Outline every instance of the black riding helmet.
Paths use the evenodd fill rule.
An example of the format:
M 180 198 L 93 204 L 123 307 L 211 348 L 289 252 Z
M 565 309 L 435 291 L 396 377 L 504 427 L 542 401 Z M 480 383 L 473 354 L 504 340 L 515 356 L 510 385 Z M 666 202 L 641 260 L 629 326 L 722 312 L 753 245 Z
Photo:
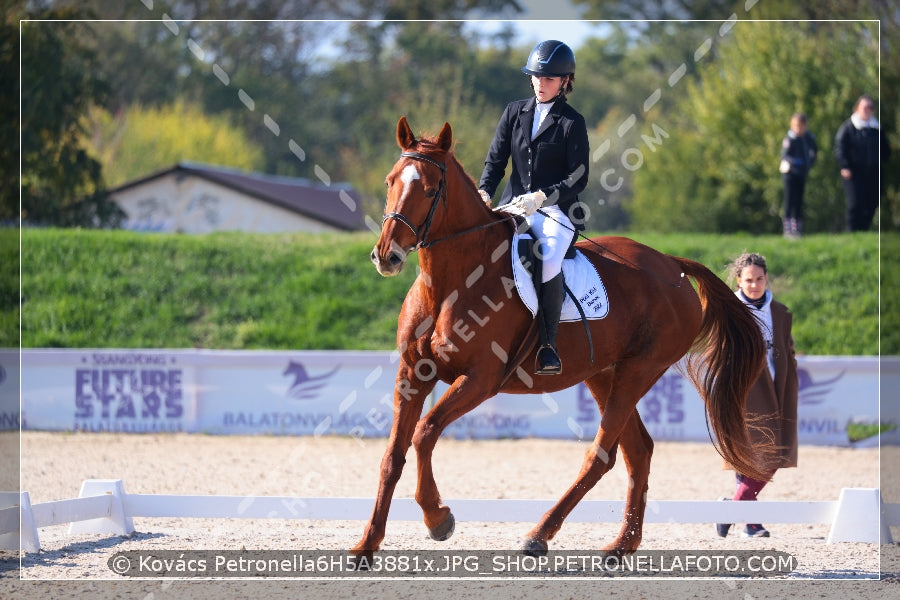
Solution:
M 547 40 L 536 45 L 532 50 L 525 66 L 520 70 L 527 75 L 542 77 L 560 77 L 568 75 L 574 75 L 575 69 L 575 57 L 573 51 L 565 43 L 555 40 Z

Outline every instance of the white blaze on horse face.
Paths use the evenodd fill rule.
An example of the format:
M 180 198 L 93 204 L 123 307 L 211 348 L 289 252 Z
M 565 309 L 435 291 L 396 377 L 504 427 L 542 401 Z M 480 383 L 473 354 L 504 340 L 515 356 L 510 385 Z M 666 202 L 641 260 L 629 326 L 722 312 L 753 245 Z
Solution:
M 420 175 L 414 164 L 405 166 L 402 172 L 400 178 L 404 185 L 400 200 L 401 201 L 405 200 L 410 191 L 411 186 L 413 181 L 420 179 Z

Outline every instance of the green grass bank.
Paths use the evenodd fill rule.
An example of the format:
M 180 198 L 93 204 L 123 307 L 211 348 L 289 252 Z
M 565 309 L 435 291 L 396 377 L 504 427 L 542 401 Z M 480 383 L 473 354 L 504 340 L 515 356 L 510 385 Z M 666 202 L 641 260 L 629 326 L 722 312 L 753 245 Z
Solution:
M 69 347 L 259 349 L 335 349 L 388 350 L 393 348 L 397 313 L 416 273 L 415 257 L 399 277 L 382 278 L 367 259 L 376 237 L 370 233 L 323 235 L 225 233 L 197 236 L 110 231 L 23 229 L 0 230 L 3 254 L 0 298 L 0 346 L 18 346 L 18 324 L 21 316 L 21 345 L 28 348 Z M 727 262 L 743 250 L 760 252 L 768 258 L 772 291 L 794 311 L 794 336 L 798 352 L 813 355 L 861 355 L 900 354 L 900 322 L 896 290 L 900 288 L 900 268 L 893 259 L 900 249 L 900 234 L 811 235 L 795 242 L 776 236 L 631 234 L 635 239 L 660 250 L 700 261 L 725 279 Z M 19 257 L 21 261 L 21 305 L 17 289 Z

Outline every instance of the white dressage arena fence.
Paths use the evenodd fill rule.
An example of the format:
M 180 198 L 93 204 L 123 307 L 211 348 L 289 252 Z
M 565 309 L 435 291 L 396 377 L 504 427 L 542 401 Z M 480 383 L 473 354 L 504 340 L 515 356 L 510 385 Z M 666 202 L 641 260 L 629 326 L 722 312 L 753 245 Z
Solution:
M 337 520 L 366 520 L 372 511 L 373 500 L 369 498 L 316 498 L 247 496 L 127 494 L 122 479 L 90 479 L 83 482 L 78 498 L 31 504 L 28 492 L 0 492 L 0 537 L 0 549 L 38 552 L 40 548 L 38 528 L 69 524 L 69 534 L 95 534 L 124 535 L 135 531 L 133 518 L 231 518 Z M 900 524 L 900 504 L 883 502 L 878 488 L 843 488 L 837 500 L 821 501 L 772 501 L 738 502 L 665 500 L 648 502 L 644 518 L 646 523 L 730 523 L 753 522 L 803 524 L 831 524 L 827 543 L 854 542 L 893 544 L 890 526 Z M 554 504 L 554 500 L 514 499 L 452 499 L 444 502 L 453 509 L 457 521 L 496 522 L 534 522 Z M 586 500 L 578 504 L 566 522 L 595 523 L 619 522 L 623 519 L 624 501 Z M 389 519 L 417 522 L 422 519 L 421 510 L 412 498 L 397 498 L 392 501 Z

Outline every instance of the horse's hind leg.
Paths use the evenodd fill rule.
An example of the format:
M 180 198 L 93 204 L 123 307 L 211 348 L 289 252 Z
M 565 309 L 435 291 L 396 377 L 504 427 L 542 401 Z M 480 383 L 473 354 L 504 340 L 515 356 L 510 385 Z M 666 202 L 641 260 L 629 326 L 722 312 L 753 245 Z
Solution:
M 639 547 L 642 537 L 642 529 L 647 497 L 650 463 L 653 450 L 653 442 L 636 409 L 628 421 L 619 441 L 619 446 L 629 476 L 627 497 L 622 528 L 614 541 L 603 549 L 607 552 L 618 555 L 635 552 Z

